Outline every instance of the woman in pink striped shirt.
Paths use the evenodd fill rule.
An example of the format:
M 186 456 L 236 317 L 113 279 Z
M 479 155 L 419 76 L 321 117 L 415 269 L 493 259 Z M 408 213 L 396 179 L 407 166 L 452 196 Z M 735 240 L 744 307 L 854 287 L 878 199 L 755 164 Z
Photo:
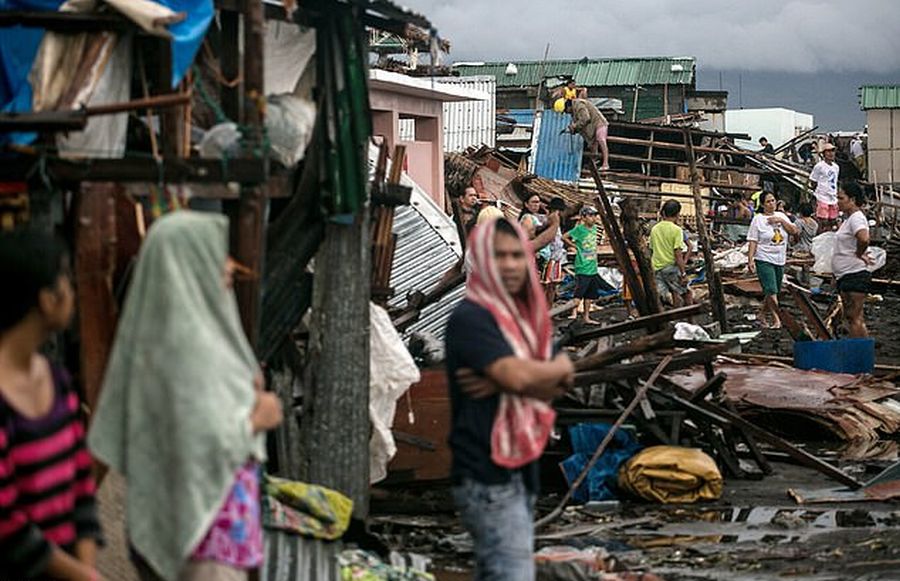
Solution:
M 95 559 L 100 530 L 94 499 L 95 486 L 91 473 L 91 459 L 84 445 L 85 431 L 79 413 L 79 402 L 63 372 L 53 368 L 39 350 L 51 335 L 66 328 L 74 313 L 74 296 L 65 251 L 60 243 L 47 235 L 23 230 L 0 235 L 0 391 L 0 579 L 26 579 L 50 577 L 78 581 L 99 580 Z

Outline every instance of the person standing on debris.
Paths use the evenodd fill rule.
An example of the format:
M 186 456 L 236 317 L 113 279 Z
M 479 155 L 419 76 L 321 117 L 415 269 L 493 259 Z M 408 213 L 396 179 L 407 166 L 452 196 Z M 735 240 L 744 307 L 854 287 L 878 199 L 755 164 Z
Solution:
M 609 123 L 596 106 L 587 99 L 572 99 L 565 102 L 565 112 L 572 114 L 572 123 L 564 130 L 572 134 L 580 133 L 592 154 L 597 155 L 598 147 L 602 154 L 602 163 L 600 170 L 609 170 L 609 155 L 607 141 Z
M 860 134 L 855 134 L 850 143 L 850 154 L 852 159 L 860 172 L 861 179 L 865 179 L 866 175 L 866 160 L 864 146 Z
M 548 308 L 540 287 L 526 236 L 519 227 L 503 218 L 476 227 L 469 246 L 472 262 L 466 297 L 451 314 L 446 331 L 446 360 L 451 402 L 452 493 L 463 524 L 474 540 L 475 564 L 474 579 L 478 581 L 533 581 L 535 577 L 533 514 L 539 479 L 537 460 L 546 443 L 554 416 L 548 404 L 572 385 L 575 370 L 566 354 L 553 355 L 552 328 Z M 512 401 L 523 414 L 541 410 L 533 425 L 539 432 L 522 425 L 516 434 L 502 432 L 505 408 Z M 506 439 L 500 435 L 509 436 L 513 444 L 526 440 L 533 443 L 531 455 L 510 463 Z
M 837 193 L 840 169 L 835 160 L 835 146 L 831 143 L 824 143 L 822 151 L 823 159 L 815 165 L 809 177 L 810 181 L 816 183 L 814 194 L 817 200 L 816 215 L 822 229 L 831 229 L 835 224 L 838 216 Z
M 583 320 L 586 324 L 594 324 L 590 318 L 591 302 L 599 297 L 600 290 L 611 290 L 609 286 L 598 274 L 597 252 L 598 240 L 598 230 L 597 226 L 598 214 L 597 210 L 591 206 L 585 206 L 581 209 L 579 223 L 563 236 L 564 243 L 576 252 L 574 267 L 576 278 L 576 285 L 574 297 L 581 300 L 581 305 Z
M 563 267 L 567 262 L 567 252 L 562 233 L 561 226 L 566 207 L 565 201 L 559 197 L 554 197 L 549 204 L 548 228 L 552 229 L 553 237 L 551 241 L 540 249 L 544 259 L 544 263 L 541 273 L 541 282 L 544 288 L 548 304 L 552 307 L 556 298 L 557 287 L 564 279 Z
M 92 462 L 84 442 L 84 426 L 78 398 L 64 371 L 53 366 L 39 351 L 45 342 L 68 326 L 74 313 L 74 295 L 67 255 L 61 243 L 48 235 L 34 231 L 20 230 L 12 233 L 0 233 L 0 406 L 0 579 L 63 579 L 79 581 L 101 580 L 94 561 L 101 532 L 96 510 Z
M 775 151 L 774 147 L 769 142 L 766 137 L 763 136 L 759 138 L 759 143 L 761 147 L 760 153 L 768 154 L 770 155 L 774 155 Z
M 154 223 L 142 245 L 118 327 L 99 402 L 87 440 L 96 458 L 123 474 L 127 482 L 127 534 L 142 581 L 246 581 L 249 570 L 259 566 L 263 559 L 260 499 L 259 465 L 266 457 L 264 434 L 283 420 L 279 397 L 263 390 L 263 378 L 251 346 L 244 335 L 232 287 L 235 265 L 228 257 L 228 220 L 224 216 L 183 210 L 163 216 Z
M 836 279 L 837 288 L 842 299 L 844 316 L 850 336 L 856 338 L 869 336 L 864 319 L 864 304 L 871 285 L 871 274 L 867 269 L 872 260 L 867 252 L 869 245 L 869 230 L 868 221 L 861 209 L 866 203 L 865 194 L 856 182 L 845 182 L 840 188 L 838 194 L 838 203 L 842 213 L 847 217 L 836 232 L 832 262 L 832 271 Z
M 479 196 L 475 188 L 470 186 L 465 188 L 463 195 L 459 199 L 459 217 L 460 223 L 467 235 L 476 224 L 478 214 Z
M 799 253 L 810 254 L 812 249 L 812 244 L 813 238 L 817 235 L 819 226 L 818 222 L 813 217 L 813 210 L 812 205 L 808 203 L 804 203 L 799 206 L 799 215 L 796 220 L 795 223 L 799 231 L 797 238 L 797 242 L 793 247 L 793 251 Z
M 752 220 L 747 237 L 749 243 L 748 256 L 748 271 L 757 274 L 764 296 L 759 315 L 760 324 L 768 328 L 767 315 L 771 315 L 773 322 L 771 328 L 780 328 L 781 324 L 779 315 L 778 296 L 781 289 L 787 255 L 788 235 L 798 235 L 799 230 L 784 213 L 776 211 L 777 203 L 775 195 L 770 192 L 762 195 L 762 211 Z
M 552 96 L 554 100 L 559 99 L 571 100 L 579 98 L 583 99 L 587 97 L 587 88 L 579 88 L 574 78 L 569 77 L 564 85 L 554 90 Z
M 686 263 L 687 250 L 683 230 L 678 224 L 682 204 L 675 200 L 666 200 L 661 209 L 661 220 L 652 228 L 650 233 L 651 263 L 655 274 L 656 282 L 661 294 L 671 295 L 673 306 L 678 307 L 693 304 L 693 296 L 687 284 L 686 271 Z

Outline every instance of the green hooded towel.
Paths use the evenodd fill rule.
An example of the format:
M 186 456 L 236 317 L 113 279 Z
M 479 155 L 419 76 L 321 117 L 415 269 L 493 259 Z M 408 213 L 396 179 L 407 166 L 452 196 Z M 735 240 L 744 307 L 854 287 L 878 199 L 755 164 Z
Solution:
M 127 478 L 127 534 L 132 546 L 163 579 L 174 580 L 210 527 L 231 488 L 237 470 L 251 458 L 265 460 L 264 437 L 252 435 L 249 417 L 255 404 L 253 380 L 259 366 L 243 332 L 234 295 L 224 284 L 224 270 L 227 257 L 228 221 L 224 216 L 182 210 L 156 220 L 142 246 L 105 376 L 102 392 L 87 440 L 94 455 Z

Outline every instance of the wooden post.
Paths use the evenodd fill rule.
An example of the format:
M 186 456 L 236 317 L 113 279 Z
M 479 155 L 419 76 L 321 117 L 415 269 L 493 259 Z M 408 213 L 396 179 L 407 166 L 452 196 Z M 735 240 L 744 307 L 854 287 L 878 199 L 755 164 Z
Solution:
M 262 274 L 265 254 L 265 226 L 268 210 L 268 202 L 264 187 L 259 185 L 242 188 L 235 227 L 235 245 L 234 254 L 237 261 L 251 270 L 255 274 L 248 279 L 236 281 L 235 287 L 245 332 L 255 348 L 258 336 L 261 307 Z M 263 149 L 264 98 L 263 75 L 263 47 L 264 31 L 263 8 L 260 0 L 248 0 L 245 7 L 244 18 L 244 101 L 242 119 L 245 130 L 245 157 L 263 157 L 268 154 Z M 223 42 L 228 43 L 232 39 L 224 38 Z
M 624 283 L 629 285 L 639 312 L 643 317 L 653 313 L 647 303 L 643 287 L 639 280 L 630 258 L 620 229 L 617 222 L 596 165 L 595 160 L 591 159 L 588 163 L 589 169 L 597 187 L 599 201 L 601 206 L 599 212 L 604 225 L 604 229 L 609 239 L 624 279 Z
M 691 176 L 691 186 L 694 200 L 697 229 L 704 257 L 706 274 L 714 317 L 719 323 L 721 332 L 725 334 L 727 327 L 727 317 L 725 299 L 720 273 L 716 269 L 705 220 L 703 209 L 700 183 L 701 177 L 697 167 L 691 131 L 685 127 L 683 131 L 685 143 L 685 149 Z
M 329 223 L 316 260 L 310 328 L 303 406 L 306 411 L 300 424 L 301 480 L 337 489 L 354 501 L 354 516 L 364 519 L 368 513 L 369 467 L 369 327 L 370 263 L 371 251 L 367 211 L 361 210 L 352 224 Z
M 113 296 L 113 275 L 116 264 L 116 215 L 114 198 L 115 185 L 111 183 L 84 183 L 76 198 L 77 218 L 75 222 L 75 276 L 78 289 L 78 316 L 81 357 L 81 378 L 86 402 L 91 410 L 95 409 L 101 387 L 108 356 L 111 350 L 116 324 L 116 302 Z
M 645 239 L 641 231 L 637 208 L 633 200 L 625 197 L 619 204 L 622 211 L 622 220 L 625 239 L 638 267 L 647 306 L 653 314 L 662 310 L 654 271 L 652 267 L 650 254 L 647 247 Z

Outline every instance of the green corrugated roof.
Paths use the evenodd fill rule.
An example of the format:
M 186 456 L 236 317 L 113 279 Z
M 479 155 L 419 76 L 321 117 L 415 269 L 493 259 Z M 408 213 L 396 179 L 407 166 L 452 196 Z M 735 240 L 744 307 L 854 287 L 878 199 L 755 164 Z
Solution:
M 900 108 L 900 85 L 890 85 L 878 86 L 870 85 L 860 87 L 860 105 L 862 110 L 873 109 L 887 109 Z
M 578 85 L 587 87 L 598 86 L 619 86 L 676 84 L 691 84 L 694 78 L 695 62 L 694 57 L 656 57 L 651 58 L 593 59 L 565 60 L 531 61 L 509 61 L 478 64 L 461 64 L 454 67 L 462 76 L 491 75 L 497 79 L 497 87 L 532 86 L 540 83 L 542 70 L 544 78 L 562 76 L 574 76 Z M 506 75 L 506 68 L 510 62 L 516 65 L 519 72 L 515 75 Z

